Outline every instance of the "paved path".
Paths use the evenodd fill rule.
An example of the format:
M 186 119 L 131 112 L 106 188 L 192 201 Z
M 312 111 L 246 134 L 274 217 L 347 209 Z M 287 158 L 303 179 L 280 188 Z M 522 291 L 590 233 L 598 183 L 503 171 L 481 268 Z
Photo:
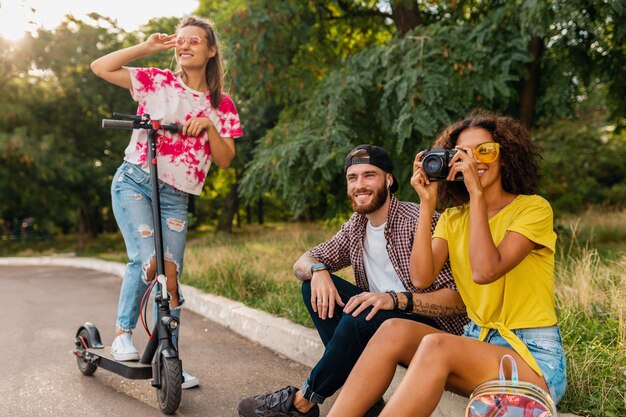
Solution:
M 104 344 L 110 344 L 113 338 L 115 316 L 120 280 L 117 276 L 85 269 L 43 266 L 1 266 L 0 271 L 0 287 L 5 295 L 2 333 L 4 337 L 0 346 L 1 368 L 0 377 L 0 416 L 157 416 L 161 414 L 156 401 L 156 395 L 148 380 L 130 381 L 101 369 L 91 377 L 85 377 L 78 371 L 75 359 L 70 353 L 77 328 L 86 320 L 97 324 Z M 309 368 L 283 357 L 204 318 L 188 311 L 183 311 L 180 350 L 185 369 L 201 378 L 201 387 L 183 391 L 183 397 L 177 416 L 236 416 L 235 408 L 238 401 L 245 396 L 277 389 L 289 383 L 299 385 L 308 373 Z M 143 329 L 139 327 L 135 334 L 136 345 L 141 349 L 146 339 Z M 329 401 L 322 409 L 325 415 L 330 405 Z

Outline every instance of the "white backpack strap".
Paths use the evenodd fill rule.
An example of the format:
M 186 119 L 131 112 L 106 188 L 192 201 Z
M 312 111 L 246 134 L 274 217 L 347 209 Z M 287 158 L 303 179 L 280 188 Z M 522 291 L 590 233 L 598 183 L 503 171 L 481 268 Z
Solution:
M 501 359 L 500 363 L 499 372 L 499 378 L 500 382 L 502 382 L 506 381 L 506 376 L 505 378 L 503 367 L 505 359 L 509 359 L 511 363 L 511 381 L 516 382 L 518 381 L 518 373 L 515 359 L 510 355 L 509 354 L 505 354 Z

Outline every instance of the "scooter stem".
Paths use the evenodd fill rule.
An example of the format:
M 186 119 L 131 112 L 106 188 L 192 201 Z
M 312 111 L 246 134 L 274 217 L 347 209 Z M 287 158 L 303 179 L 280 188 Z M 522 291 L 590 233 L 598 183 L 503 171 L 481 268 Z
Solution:
M 165 276 L 164 269 L 164 261 L 161 216 L 158 172 L 156 154 L 156 130 L 151 127 L 148 131 L 148 144 L 149 168 L 152 185 L 151 193 L 153 213 L 155 250 L 156 262 L 156 274 L 158 278 Z M 167 301 L 169 297 L 166 285 L 159 279 L 161 297 L 158 302 L 163 302 Z

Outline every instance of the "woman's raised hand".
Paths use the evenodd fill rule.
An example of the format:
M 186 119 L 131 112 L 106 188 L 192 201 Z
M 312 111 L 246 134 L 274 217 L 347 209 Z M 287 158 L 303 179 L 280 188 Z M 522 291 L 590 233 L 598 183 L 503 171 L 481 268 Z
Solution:
M 478 174 L 477 165 L 479 162 L 475 157 L 471 149 L 457 146 L 457 152 L 450 162 L 450 171 L 447 180 L 451 182 L 460 171 L 463 175 L 463 180 L 469 193 L 476 190 L 482 190 L 482 186 Z
M 429 180 L 427 175 L 423 172 L 421 159 L 425 151 L 421 151 L 416 155 L 413 166 L 413 174 L 410 181 L 412 186 L 420 197 L 420 202 L 423 204 L 429 204 L 434 208 L 436 204 L 438 183 Z
M 176 46 L 176 41 L 177 35 L 173 34 L 153 33 L 147 38 L 146 42 L 150 47 L 154 53 L 168 50 Z

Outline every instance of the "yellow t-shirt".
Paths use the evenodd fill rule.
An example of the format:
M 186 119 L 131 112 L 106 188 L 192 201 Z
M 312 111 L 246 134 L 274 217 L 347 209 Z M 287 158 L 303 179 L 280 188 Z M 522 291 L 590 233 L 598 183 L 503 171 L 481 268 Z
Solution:
M 543 374 L 525 344 L 510 330 L 515 329 L 554 326 L 557 321 L 554 303 L 554 259 L 556 235 L 553 229 L 553 214 L 550 204 L 539 195 L 520 195 L 488 221 L 493 240 L 497 246 L 508 232 L 517 232 L 543 247 L 535 249 L 512 270 L 496 281 L 485 285 L 480 285 L 473 282 L 469 254 L 469 204 L 448 209 L 442 214 L 433 236 L 447 241 L 451 268 L 455 282 L 466 306 L 469 318 L 482 328 L 479 340 L 484 340 L 490 329 L 495 329 L 538 374 Z

